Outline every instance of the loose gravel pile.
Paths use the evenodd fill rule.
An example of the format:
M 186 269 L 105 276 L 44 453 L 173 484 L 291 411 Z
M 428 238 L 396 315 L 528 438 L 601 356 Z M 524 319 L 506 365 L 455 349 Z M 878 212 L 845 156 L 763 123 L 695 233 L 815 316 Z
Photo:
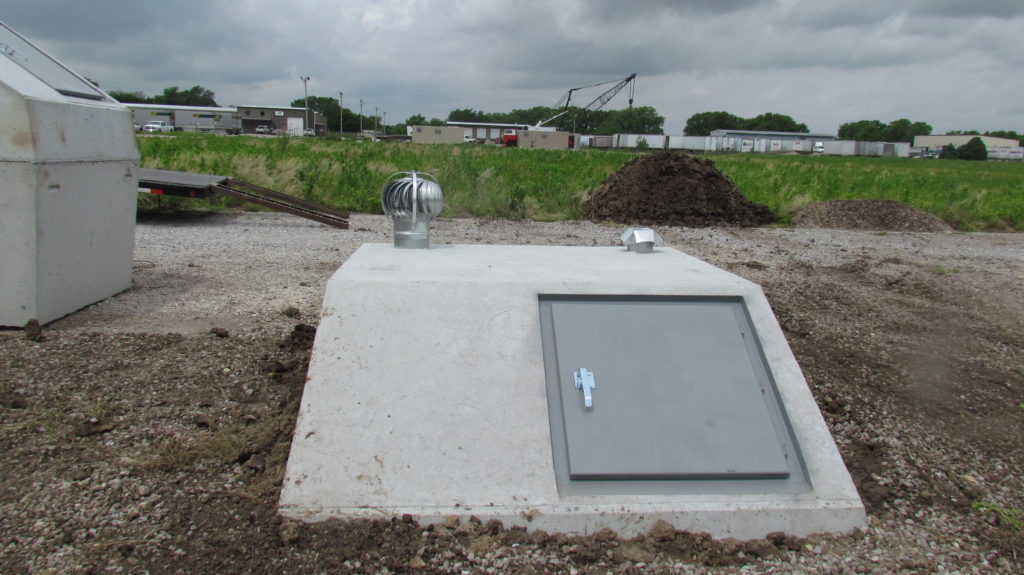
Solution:
M 1024 571 L 1020 510 L 1024 508 L 1024 238 L 1019 234 L 886 233 L 824 229 L 657 228 L 669 245 L 762 284 L 869 511 L 868 529 L 850 534 L 795 538 L 780 533 L 758 541 L 716 540 L 659 523 L 648 535 L 624 540 L 608 530 L 577 538 L 472 521 L 423 526 L 408 518 L 303 525 L 278 519 L 276 505 L 325 282 L 363 242 L 390 242 L 390 223 L 382 217 L 354 215 L 351 230 L 339 230 L 278 214 L 221 214 L 145 220 L 138 224 L 133 288 L 51 324 L 30 341 L 23 330 L 0 330 L 0 573 L 647 573 L 1019 573 Z M 486 220 L 440 220 L 433 228 L 433 242 L 470 244 L 616 245 L 621 227 L 583 222 L 541 223 Z

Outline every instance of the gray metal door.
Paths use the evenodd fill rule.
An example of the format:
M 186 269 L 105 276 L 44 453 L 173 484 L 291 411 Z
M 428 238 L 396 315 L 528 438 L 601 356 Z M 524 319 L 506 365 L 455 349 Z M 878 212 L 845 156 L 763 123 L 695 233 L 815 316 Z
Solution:
M 545 343 L 545 362 L 550 361 L 548 349 L 553 346 L 557 372 L 557 380 L 560 414 L 564 429 L 569 475 L 572 480 L 646 479 L 772 479 L 789 477 L 791 468 L 786 458 L 784 434 L 772 423 L 773 389 L 741 299 L 734 298 L 582 298 L 542 297 L 542 321 L 549 325 L 554 346 Z

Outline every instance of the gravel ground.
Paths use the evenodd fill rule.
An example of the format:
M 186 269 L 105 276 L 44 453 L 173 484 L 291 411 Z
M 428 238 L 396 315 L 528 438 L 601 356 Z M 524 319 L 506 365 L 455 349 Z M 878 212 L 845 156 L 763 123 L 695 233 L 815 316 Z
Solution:
M 282 214 L 231 213 L 178 215 L 139 220 L 132 289 L 45 326 L 36 341 L 19 329 L 0 333 L 0 573 L 310 573 L 497 573 L 700 573 L 1018 573 L 1024 571 L 1022 466 L 1024 430 L 1024 234 L 965 234 L 766 228 L 658 228 L 667 244 L 763 285 L 869 511 L 869 527 L 860 533 L 799 539 L 780 534 L 758 541 L 715 540 L 660 524 L 648 535 L 624 540 L 609 532 L 571 538 L 473 522 L 423 527 L 408 519 L 309 525 L 280 521 L 275 508 L 325 282 L 362 242 L 390 242 L 390 223 L 381 216 L 354 215 L 349 230 L 337 230 Z M 621 227 L 581 222 L 547 223 L 449 219 L 433 226 L 434 243 L 616 245 Z

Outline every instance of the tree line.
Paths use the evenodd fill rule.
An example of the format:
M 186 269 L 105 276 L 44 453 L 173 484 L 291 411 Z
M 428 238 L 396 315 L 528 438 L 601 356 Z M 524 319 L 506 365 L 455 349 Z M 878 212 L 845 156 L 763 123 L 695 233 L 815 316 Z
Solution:
M 805 124 L 796 122 L 791 116 L 775 113 L 765 113 L 752 118 L 745 118 L 723 111 L 709 111 L 695 114 L 688 119 L 684 128 L 684 134 L 690 136 L 707 136 L 716 130 L 737 130 L 770 131 L 806 133 L 810 132 Z
M 486 112 L 469 108 L 451 110 L 446 121 L 520 124 L 533 126 L 540 124 L 566 131 L 598 135 L 621 133 L 644 134 L 663 134 L 664 118 L 651 106 L 641 106 L 618 110 L 583 110 L 574 106 L 563 109 L 541 106 L 525 109 L 515 109 L 510 112 Z M 725 111 L 708 111 L 692 115 L 685 124 L 684 134 L 691 136 L 706 136 L 716 129 L 809 133 L 808 126 L 787 115 L 776 113 L 764 113 L 752 118 L 744 118 Z M 406 125 L 443 125 L 444 121 L 435 117 L 428 120 L 423 115 L 415 114 L 402 123 L 384 126 L 383 117 L 356 113 L 347 108 L 343 110 L 334 97 L 310 96 L 308 100 L 309 108 L 325 116 L 328 130 L 351 133 L 374 128 L 393 134 L 404 134 Z M 837 135 L 841 140 L 902 142 L 912 142 L 915 136 L 932 134 L 932 126 L 924 122 L 903 118 L 886 123 L 878 120 L 862 120 L 840 124 Z M 109 94 L 121 103 L 135 103 L 218 107 L 214 92 L 198 85 L 183 90 L 176 86 L 166 87 L 160 95 L 148 96 L 140 91 L 109 90 Z M 1024 134 L 1011 130 L 981 132 L 970 130 L 947 132 L 962 135 L 985 135 L 1024 141 Z M 306 107 L 306 98 L 291 101 L 292 107 Z
M 684 134 L 691 136 L 706 136 L 715 130 L 743 130 L 809 133 L 806 125 L 797 122 L 789 116 L 773 113 L 767 113 L 751 118 L 743 118 L 724 111 L 711 111 L 694 114 L 685 123 Z M 929 123 L 903 118 L 886 123 L 878 120 L 862 120 L 840 124 L 837 134 L 838 139 L 860 141 L 913 142 L 915 136 L 932 134 L 933 128 Z M 983 135 L 1024 141 L 1024 134 L 1011 130 L 1002 130 L 985 132 L 956 130 L 947 133 L 951 135 Z
M 150 97 L 139 91 L 109 90 L 108 94 L 119 102 L 124 103 L 158 104 L 165 105 L 192 106 L 218 107 L 214 92 L 198 85 L 183 91 L 176 86 L 165 88 L 163 93 Z
M 540 123 L 566 131 L 602 135 L 621 133 L 663 134 L 664 119 L 653 107 L 645 106 L 613 111 L 591 111 L 572 106 L 565 109 L 538 106 L 527 109 L 517 109 L 507 112 L 487 113 L 479 110 L 461 109 L 452 110 L 447 117 L 448 121 L 502 123 L 536 125 Z M 311 95 L 308 99 L 308 107 L 324 116 L 328 130 L 351 133 L 374 128 L 393 134 L 404 134 L 406 125 L 443 125 L 444 121 L 438 118 L 427 119 L 419 114 L 411 116 L 403 123 L 385 126 L 381 116 L 359 114 L 347 108 L 343 110 L 337 98 Z M 140 91 L 109 90 L 109 94 L 121 103 L 133 103 L 218 107 L 213 91 L 197 85 L 184 91 L 176 86 L 165 88 L 161 94 L 149 96 Z M 294 107 L 307 107 L 307 98 L 297 98 L 289 104 Z
M 598 135 L 609 135 L 617 133 L 650 134 L 663 134 L 664 117 L 660 116 L 655 108 L 648 106 L 633 107 L 620 110 L 584 110 L 573 105 L 563 109 L 542 106 L 526 109 L 515 109 L 510 112 L 487 113 L 480 110 L 466 109 L 458 109 L 450 111 L 447 121 L 517 124 L 534 126 L 541 125 L 565 131 Z M 414 116 L 410 120 L 423 118 Z

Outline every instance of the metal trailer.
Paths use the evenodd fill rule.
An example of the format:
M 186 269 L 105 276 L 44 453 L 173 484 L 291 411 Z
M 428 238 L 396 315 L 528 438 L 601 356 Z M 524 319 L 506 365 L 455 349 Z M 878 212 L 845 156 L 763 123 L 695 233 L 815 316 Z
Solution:
M 126 104 L 132 110 L 134 122 L 140 126 L 152 121 L 159 120 L 164 121 L 176 131 L 191 131 L 196 132 L 238 134 L 241 130 L 241 120 L 237 109 L 232 107 L 175 106 L 167 105 L 141 104 Z
M 177 107 L 174 111 L 174 124 L 177 131 L 236 134 L 241 133 L 241 120 L 236 108 L 190 107 Z
M 222 194 L 279 211 L 299 216 L 342 229 L 348 229 L 348 213 L 230 177 L 177 171 L 139 168 L 138 185 L 139 191 L 153 194 L 200 199 L 208 198 L 216 194 Z
M 823 154 L 828 155 L 832 155 L 851 156 L 856 155 L 856 142 L 847 140 L 827 140 L 822 142 L 823 146 Z
M 137 126 L 142 126 L 152 121 L 163 121 L 169 125 L 173 126 L 174 118 L 174 110 L 168 107 L 136 104 L 127 104 L 126 106 L 131 110 L 134 123 Z

